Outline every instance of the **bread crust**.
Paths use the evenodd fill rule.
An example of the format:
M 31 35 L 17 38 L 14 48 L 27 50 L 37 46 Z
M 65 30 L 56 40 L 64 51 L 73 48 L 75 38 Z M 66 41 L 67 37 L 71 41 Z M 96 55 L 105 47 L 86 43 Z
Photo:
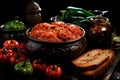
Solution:
M 91 76 L 89 77 L 95 78 L 99 76 L 101 74 L 108 68 L 109 68 L 109 67 L 112 63 L 114 59 L 115 55 L 115 52 L 113 50 L 109 49 L 101 50 L 103 49 L 93 49 L 85 53 L 78 58 L 71 62 L 75 65 L 75 66 L 78 72 L 81 72 L 79 73 L 83 74 L 87 76 Z M 95 54 L 97 54 L 100 53 L 98 51 L 100 51 L 101 53 L 100 57 L 97 57 L 98 60 L 94 59 L 95 60 L 90 60 L 90 61 L 87 65 L 87 63 L 82 65 L 81 63 L 79 66 L 79 61 L 82 61 L 80 59 L 88 54 L 92 52 L 93 52 L 97 51 L 99 53 L 93 53 Z M 83 68 L 84 70 L 85 71 L 82 70 Z M 99 60 L 102 59 L 104 60 Z M 101 56 L 102 55 L 104 56 Z M 105 58 L 102 58 L 103 57 Z M 101 59 L 98 59 L 99 58 Z

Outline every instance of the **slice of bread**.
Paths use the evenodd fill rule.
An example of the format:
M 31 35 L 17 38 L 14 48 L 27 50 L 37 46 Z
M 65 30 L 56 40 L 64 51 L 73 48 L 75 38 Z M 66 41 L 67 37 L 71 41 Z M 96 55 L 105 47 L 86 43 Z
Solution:
M 81 73 L 87 76 L 92 76 L 90 77 L 95 78 L 102 74 L 104 71 L 110 67 L 113 61 L 115 56 L 113 51 L 111 50 L 104 50 L 103 52 L 108 54 L 109 55 L 109 59 L 105 62 L 96 68 L 97 69 L 89 70 Z
M 80 56 L 71 62 L 74 64 L 74 65 L 80 68 L 89 69 L 95 69 L 96 68 L 103 63 L 108 60 L 109 56 L 108 53 L 103 52 L 103 50 L 101 49 L 93 49 L 89 51 Z
M 115 54 L 113 50 L 109 49 L 101 50 L 103 49 L 93 49 L 89 51 L 80 56 L 74 60 L 73 59 L 72 64 L 74 64 L 78 72 L 79 72 L 87 76 L 91 76 L 91 77 L 95 78 L 99 75 L 103 73 L 111 64 L 112 63 L 115 56 Z M 82 70 L 83 68 L 84 70 L 85 71 Z

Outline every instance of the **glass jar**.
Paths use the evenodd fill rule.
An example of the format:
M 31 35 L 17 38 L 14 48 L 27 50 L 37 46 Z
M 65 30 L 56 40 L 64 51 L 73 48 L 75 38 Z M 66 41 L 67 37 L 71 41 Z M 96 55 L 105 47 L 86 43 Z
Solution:
M 90 27 L 88 31 L 88 44 L 90 47 L 99 48 L 110 48 L 111 44 L 112 35 L 113 31 L 113 29 L 109 20 L 107 17 L 100 16 L 96 16 L 92 18 L 91 17 L 90 21 L 92 25 Z

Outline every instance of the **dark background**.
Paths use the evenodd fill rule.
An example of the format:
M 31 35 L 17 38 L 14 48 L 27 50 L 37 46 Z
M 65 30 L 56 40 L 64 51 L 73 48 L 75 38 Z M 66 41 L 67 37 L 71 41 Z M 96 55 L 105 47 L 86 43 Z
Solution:
M 108 10 L 109 12 L 107 16 L 107 17 L 111 19 L 110 20 L 113 26 L 115 26 L 117 28 L 117 32 L 119 32 L 119 25 L 120 27 L 119 21 L 120 15 L 119 15 L 120 13 L 117 8 L 118 8 L 119 5 L 116 4 L 120 3 L 116 1 L 118 0 L 55 0 L 57 1 L 53 0 L 35 0 L 40 6 L 42 9 L 42 11 L 41 12 L 43 21 L 48 21 L 50 17 L 52 17 L 60 14 L 60 10 L 66 9 L 67 6 L 72 6 L 84 8 L 89 10 L 93 10 L 97 9 L 98 10 Z M 30 1 L 31 0 L 3 0 L 0 4 L 0 25 L 1 25 L 10 20 L 12 20 L 16 17 L 14 16 L 20 16 L 21 20 L 25 21 L 24 20 L 25 14 L 25 8 Z

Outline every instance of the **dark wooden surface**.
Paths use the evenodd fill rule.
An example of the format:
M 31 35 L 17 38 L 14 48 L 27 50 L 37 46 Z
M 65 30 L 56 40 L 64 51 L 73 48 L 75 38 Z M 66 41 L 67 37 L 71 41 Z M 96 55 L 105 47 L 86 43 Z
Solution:
M 38 72 L 34 72 L 34 74 L 30 76 L 29 75 L 25 75 L 14 72 L 14 70 L 12 66 L 3 64 L 0 64 L 0 80 L 55 80 L 53 79 L 49 79 L 42 73 Z M 72 69 L 71 71 L 69 66 L 67 69 L 70 71 L 63 73 L 60 79 L 55 79 L 58 80 L 81 80 L 79 79 L 84 80 L 89 80 L 87 79 L 92 80 L 102 80 L 102 79 L 104 76 L 104 74 L 103 74 L 99 77 L 95 79 L 90 78 L 92 77 L 83 76 L 85 75 L 76 74 L 72 73 Z
M 45 75 L 45 74 L 40 72 L 34 71 L 35 72 L 31 75 L 25 75 L 18 73 L 14 71 L 14 66 L 12 66 L 9 64 L 0 64 L 0 80 L 55 80 L 53 79 L 48 79 Z M 104 79 L 106 74 L 108 70 L 107 68 L 107 70 L 102 73 L 104 74 L 102 74 L 96 78 L 94 79 L 90 77 L 85 76 L 80 74 L 76 74 L 78 73 L 74 72 L 74 68 L 71 67 L 70 64 L 64 64 L 66 65 L 62 65 L 63 73 L 60 79 L 55 79 L 58 80 L 103 80 L 103 77 Z M 120 60 L 115 67 L 113 72 L 109 79 L 106 80 L 120 80 L 120 67 L 119 69 L 120 65 Z

